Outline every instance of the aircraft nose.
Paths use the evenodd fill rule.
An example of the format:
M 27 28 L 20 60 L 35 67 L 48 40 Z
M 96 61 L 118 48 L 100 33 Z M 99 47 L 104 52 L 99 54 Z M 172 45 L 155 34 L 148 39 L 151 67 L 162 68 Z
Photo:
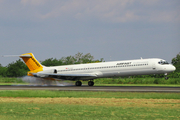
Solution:
M 172 66 L 172 71 L 175 71 L 176 69 L 176 67 L 174 66 Z
M 176 70 L 176 69 L 173 65 L 169 65 L 169 66 L 164 68 L 164 70 L 168 72 L 172 72 Z

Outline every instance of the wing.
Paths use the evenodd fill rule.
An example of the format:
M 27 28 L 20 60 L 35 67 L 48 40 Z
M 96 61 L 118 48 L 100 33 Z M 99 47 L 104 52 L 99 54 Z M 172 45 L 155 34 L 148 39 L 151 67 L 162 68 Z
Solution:
M 46 73 L 32 73 L 35 77 L 48 78 L 53 78 L 65 80 L 88 80 L 93 79 L 97 77 L 97 75 L 93 73 L 87 73 L 89 74 L 84 73 L 86 74 L 81 73 L 73 74 L 60 74 L 52 73 L 54 74 Z

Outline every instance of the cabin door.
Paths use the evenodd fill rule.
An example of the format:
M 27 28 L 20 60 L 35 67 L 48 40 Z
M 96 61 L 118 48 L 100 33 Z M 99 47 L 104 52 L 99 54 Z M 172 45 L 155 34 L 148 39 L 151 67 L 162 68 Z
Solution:
M 156 66 L 154 62 L 152 65 L 152 69 L 155 70 L 156 70 Z

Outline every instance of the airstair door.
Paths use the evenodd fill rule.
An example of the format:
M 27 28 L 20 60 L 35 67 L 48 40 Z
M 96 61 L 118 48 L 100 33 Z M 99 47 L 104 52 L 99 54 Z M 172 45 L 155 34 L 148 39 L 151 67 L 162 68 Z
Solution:
M 155 70 L 156 70 L 156 66 L 154 62 L 152 65 L 152 69 Z

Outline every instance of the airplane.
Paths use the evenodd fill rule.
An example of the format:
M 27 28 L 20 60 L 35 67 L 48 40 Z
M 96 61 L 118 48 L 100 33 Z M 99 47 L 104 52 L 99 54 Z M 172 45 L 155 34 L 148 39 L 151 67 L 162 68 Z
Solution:
M 97 78 L 117 77 L 126 76 L 140 75 L 159 74 L 163 74 L 167 75 L 167 74 L 176 70 L 176 68 L 165 60 L 157 58 L 143 59 L 142 59 L 119 61 L 104 62 L 96 63 L 80 64 L 70 65 L 56 66 L 48 67 L 41 65 L 41 63 L 34 57 L 33 53 L 24 53 L 26 54 L 18 55 L 18 56 L 23 59 L 23 60 L 29 69 L 30 70 L 27 74 L 27 75 L 50 80 L 67 80 L 76 81 L 74 85 L 79 86 L 83 85 L 81 81 L 89 81 L 88 84 L 89 86 L 93 86 L 94 84 L 93 80 Z

